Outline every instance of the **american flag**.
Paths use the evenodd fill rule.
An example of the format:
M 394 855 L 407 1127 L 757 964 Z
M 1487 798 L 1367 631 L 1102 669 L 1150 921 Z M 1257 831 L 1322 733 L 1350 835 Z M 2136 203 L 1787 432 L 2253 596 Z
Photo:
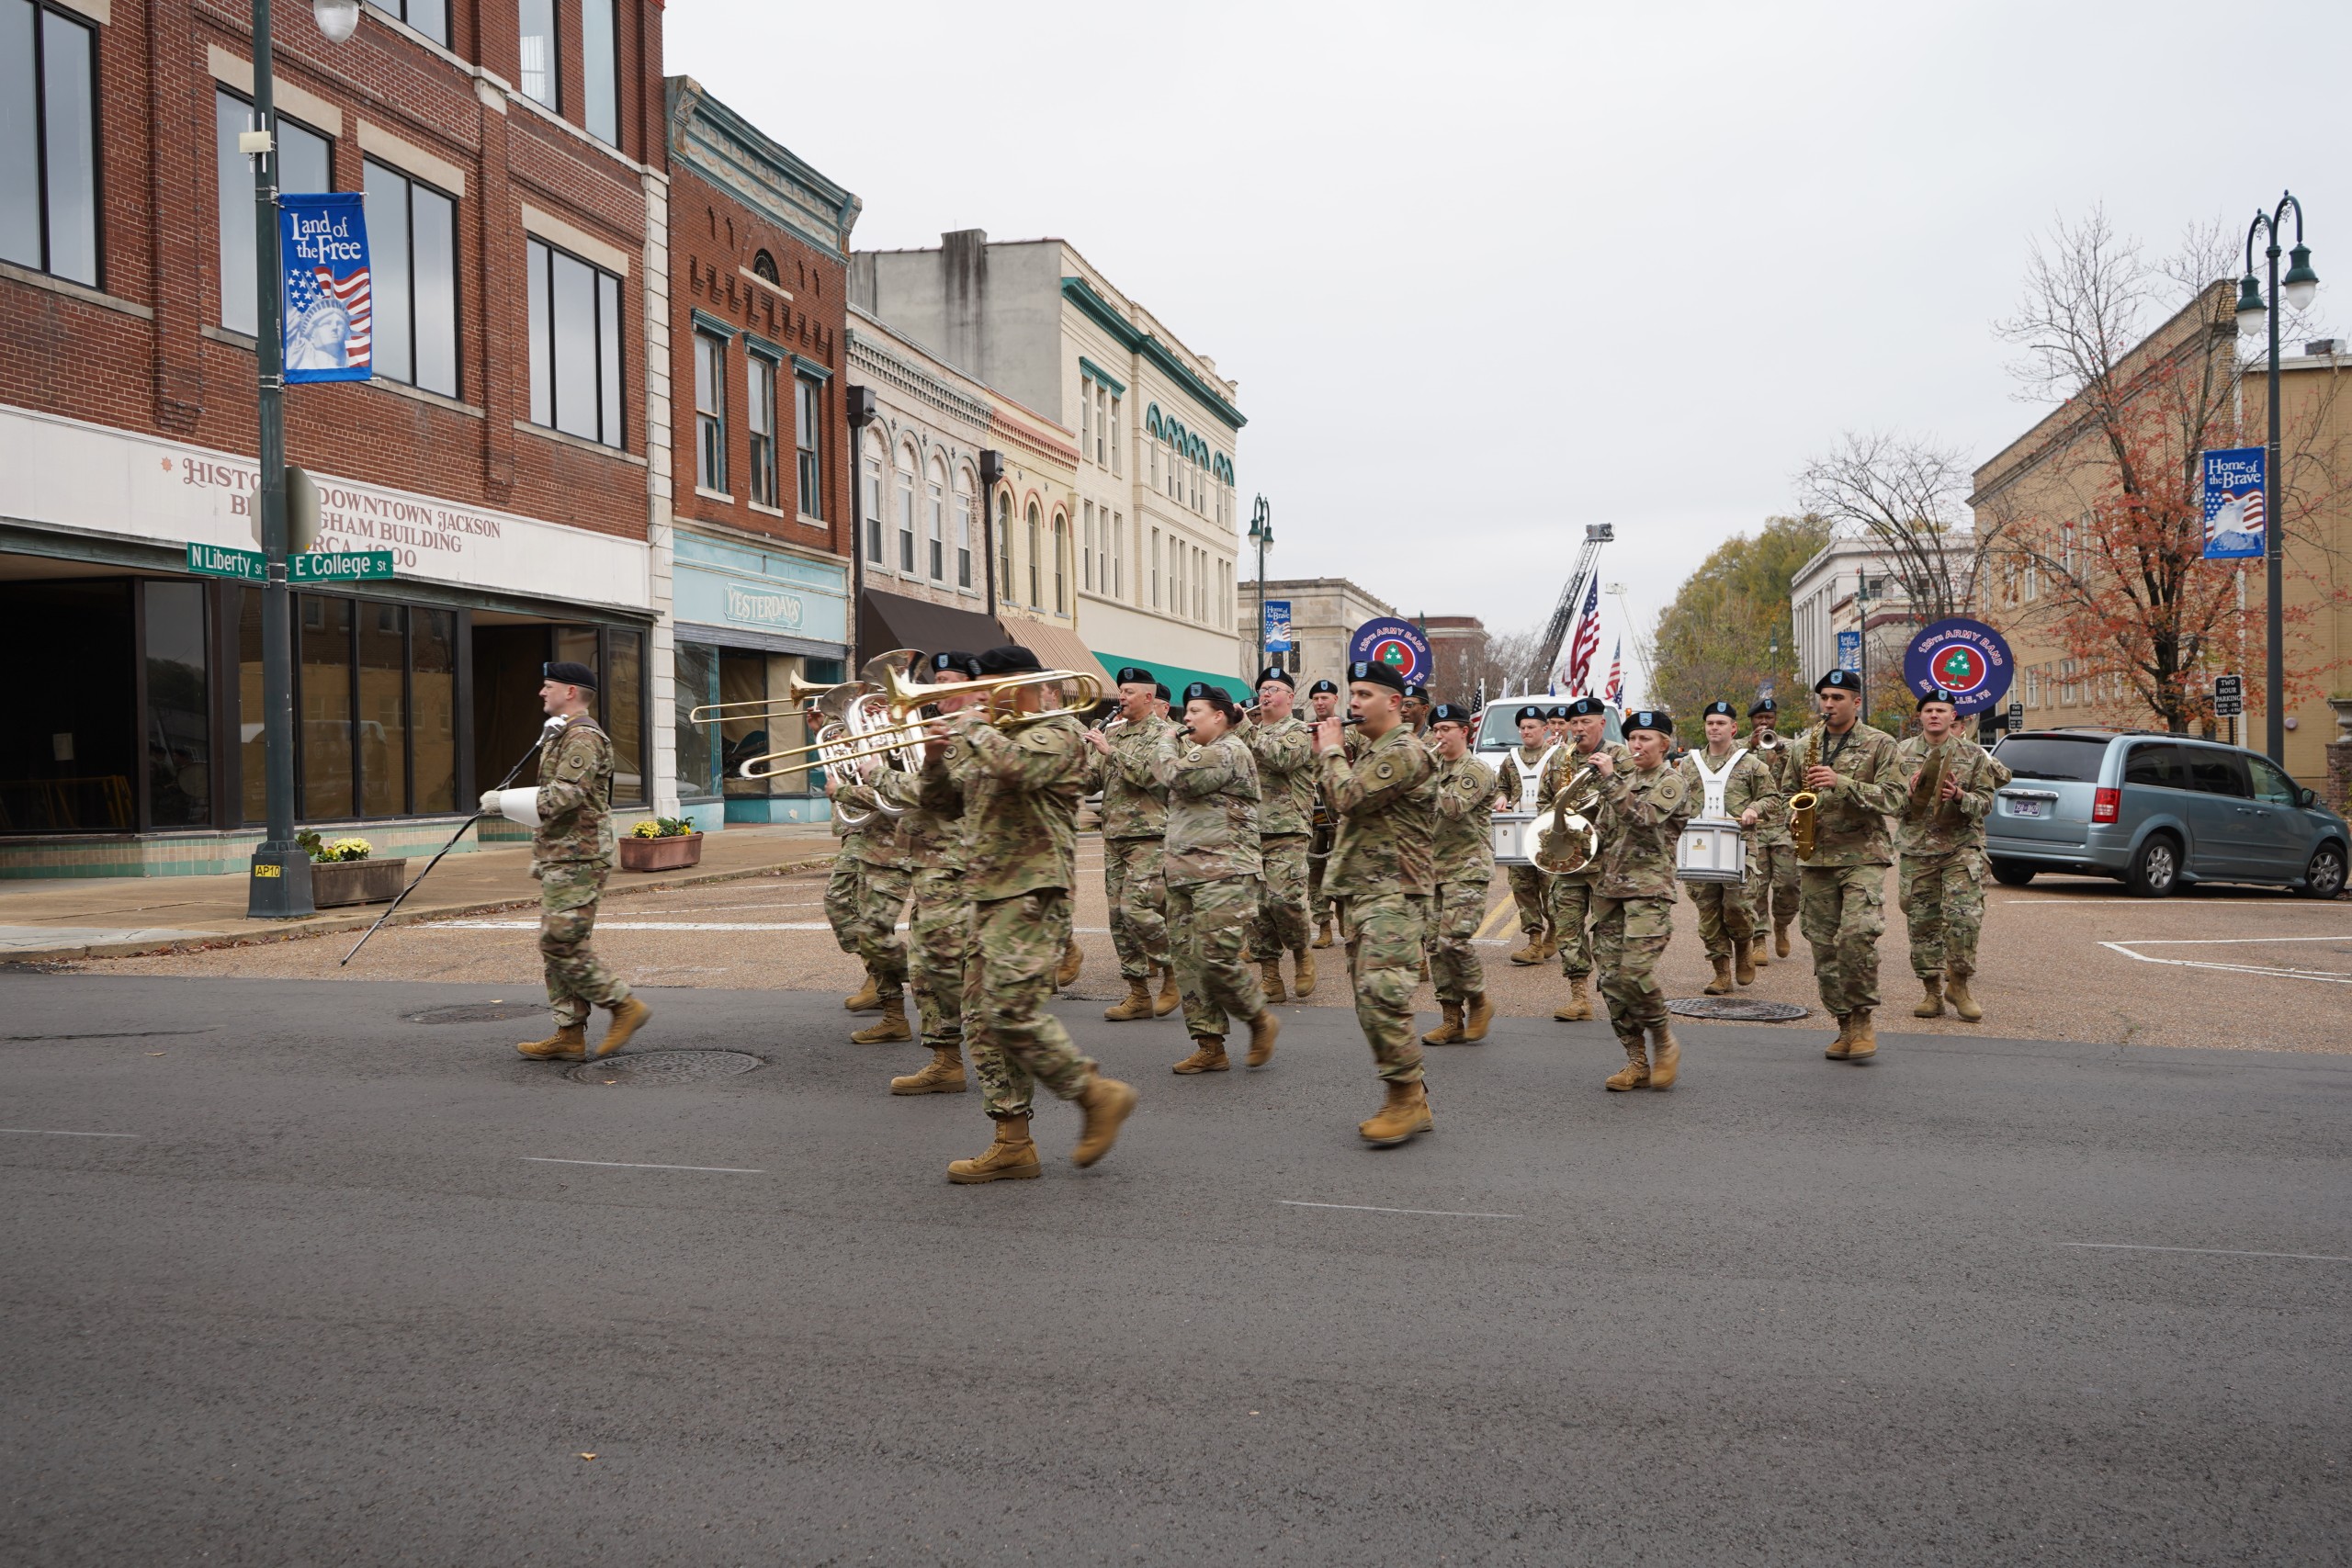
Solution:
M 1604 700 L 1613 706 L 1623 708 L 1623 682 L 1622 670 L 1622 637 L 1612 647 L 1612 658 L 1607 682 L 1603 694 Z
M 345 364 L 356 368 L 371 365 L 372 326 L 370 272 L 363 267 L 338 282 L 326 267 L 313 267 L 307 276 L 298 271 L 289 276 L 288 317 L 298 320 L 323 297 L 334 299 L 349 314 L 350 327 L 346 341 Z
M 1586 694 L 1593 659 L 1598 650 L 1598 604 L 1599 584 L 1597 573 L 1592 580 L 1571 644 L 1566 680 L 1573 695 Z

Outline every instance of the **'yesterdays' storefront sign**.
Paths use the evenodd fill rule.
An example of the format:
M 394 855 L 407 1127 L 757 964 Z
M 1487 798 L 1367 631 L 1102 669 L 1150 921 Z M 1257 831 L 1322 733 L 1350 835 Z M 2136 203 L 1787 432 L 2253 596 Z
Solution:
M 780 592 L 752 589 L 731 583 L 725 585 L 723 604 L 725 617 L 730 622 L 755 627 L 794 633 L 801 632 L 804 621 L 804 604 L 798 595 Z

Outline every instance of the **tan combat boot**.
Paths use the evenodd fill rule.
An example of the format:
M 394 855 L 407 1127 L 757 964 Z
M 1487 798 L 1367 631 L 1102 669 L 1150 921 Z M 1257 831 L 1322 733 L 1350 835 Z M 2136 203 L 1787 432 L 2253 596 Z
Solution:
M 894 1095 L 910 1095 L 967 1092 L 968 1085 L 959 1046 L 933 1047 L 933 1061 L 915 1074 L 892 1077 L 889 1092 Z
M 1433 1124 L 1423 1083 L 1386 1082 L 1386 1100 L 1374 1117 L 1359 1124 L 1360 1134 L 1371 1146 L 1381 1147 L 1401 1145 L 1420 1133 L 1430 1130 Z
M 1334 945 L 1331 919 L 1327 916 L 1317 922 L 1317 934 L 1311 944 L 1315 949 L 1326 949 Z
M 1579 975 L 1569 976 L 1571 994 L 1569 1001 L 1558 1008 L 1554 1014 L 1555 1021 L 1589 1021 L 1594 1017 L 1589 976 Z
M 1703 995 L 1717 996 L 1730 994 L 1734 988 L 1732 961 L 1727 955 L 1712 958 L 1714 976 L 1703 988 Z
M 1425 953 L 1419 963 L 1417 984 L 1427 984 L 1430 982 L 1431 974 L 1429 961 Z
M 1229 1070 L 1229 1063 L 1223 1035 L 1193 1036 L 1194 1050 L 1193 1054 L 1174 1064 L 1171 1070 L 1178 1075 L 1192 1075 Z
M 1443 1021 L 1439 1027 L 1422 1036 L 1422 1044 L 1432 1046 L 1449 1045 L 1459 1043 L 1463 1037 L 1463 1007 L 1459 1001 L 1440 999 Z
M 1262 988 L 1268 1004 L 1277 1004 L 1287 1000 L 1278 949 L 1276 955 L 1261 961 L 1259 965 Z
M 1494 1012 L 1493 1007 L 1484 992 L 1472 994 L 1465 1001 L 1462 1042 L 1465 1043 L 1481 1043 L 1487 1037 Z
M 1874 1056 L 1877 1048 L 1871 1010 L 1858 1010 L 1851 1017 L 1851 1030 L 1849 1040 L 1847 1060 L 1860 1061 Z
M 1124 998 L 1105 1010 L 1103 1017 L 1108 1021 L 1125 1021 L 1155 1017 L 1153 998 L 1146 978 L 1135 977 L 1127 980 L 1127 992 Z
M 1081 1169 L 1090 1167 L 1109 1152 L 1137 1100 L 1136 1091 L 1128 1084 L 1096 1074 L 1077 1098 L 1084 1115 L 1081 1136 L 1071 1156 L 1071 1163 Z
M 1152 1007 L 1152 1015 L 1156 1017 L 1164 1016 L 1175 1010 L 1181 1004 L 1181 994 L 1174 970 L 1171 965 L 1161 970 L 1161 987 Z
M 555 1033 L 545 1040 L 517 1044 L 516 1051 L 526 1057 L 542 1060 L 584 1060 L 586 1043 L 584 1025 L 581 1024 L 560 1025 Z
M 1973 998 L 1968 985 L 1972 973 L 1955 969 L 1949 973 L 1946 984 L 1947 996 L 1960 1020 L 1971 1022 L 1980 1021 L 1984 1015 L 1982 1008 Z
M 1679 1075 L 1679 1046 L 1668 1022 L 1649 1027 L 1648 1035 L 1653 1064 L 1647 1087 L 1661 1091 L 1671 1088 Z
M 1303 999 L 1312 995 L 1317 984 L 1317 976 L 1315 963 L 1308 948 L 1293 949 L 1295 977 L 1292 988 L 1294 997 Z
M 1844 1060 L 1849 1055 L 1853 1026 L 1853 1015 L 1838 1015 L 1838 1031 L 1837 1038 L 1826 1050 L 1825 1055 L 1828 1059 Z
M 1522 947 L 1508 954 L 1509 962 L 1516 965 L 1526 966 L 1541 963 L 1544 958 L 1544 934 L 1540 928 L 1523 932 L 1526 940 Z
M 1763 930 L 1759 927 L 1752 936 L 1747 945 L 1748 960 L 1752 968 L 1759 970 L 1770 965 L 1771 959 L 1768 950 L 1768 942 Z
M 906 1015 L 903 992 L 895 992 L 884 998 L 879 1017 L 869 1027 L 852 1032 L 851 1043 L 865 1044 L 904 1042 L 913 1038 Z
M 596 1044 L 591 1055 L 592 1059 L 599 1059 L 617 1053 L 651 1016 L 650 1006 L 633 995 L 610 1008 L 611 1018 L 605 1036 Z
M 1939 1018 L 1944 1014 L 1944 998 L 1939 975 L 1921 976 L 1924 993 L 1923 998 L 1914 1008 L 1914 1016 L 1924 1019 Z
M 1650 1085 L 1651 1076 L 1643 1037 L 1637 1032 L 1630 1037 L 1620 1035 L 1620 1043 L 1626 1054 L 1626 1065 L 1604 1081 L 1604 1088 L 1614 1092 L 1645 1089 Z
M 1263 1066 L 1272 1056 L 1280 1030 L 1279 1021 L 1270 1010 L 1262 1011 L 1250 1021 L 1251 1042 L 1245 1064 L 1252 1069 Z
M 1075 983 L 1082 971 L 1084 953 L 1073 938 L 1069 943 L 1055 975 L 1055 985 L 1057 989 L 1067 988 Z
M 1737 984 L 1743 987 L 1752 985 L 1755 981 L 1757 965 L 1755 955 L 1758 944 L 1752 935 L 1748 938 L 1736 940 L 1734 946 L 1735 976 Z
M 1024 1115 L 996 1119 L 994 1137 L 989 1148 L 978 1158 L 956 1160 L 947 1168 L 948 1180 L 957 1184 L 974 1184 L 1004 1179 L 1035 1179 L 1041 1175 L 1040 1160 L 1029 1131 L 1030 1117 Z
M 856 992 L 843 999 L 844 1010 L 854 1012 L 876 1011 L 880 1006 L 882 998 L 877 981 L 872 971 L 868 968 L 862 987 Z
M 1790 921 L 1785 920 L 1777 921 L 1774 928 L 1774 943 L 1776 954 L 1780 957 L 1784 958 L 1791 956 L 1792 948 L 1788 933 Z

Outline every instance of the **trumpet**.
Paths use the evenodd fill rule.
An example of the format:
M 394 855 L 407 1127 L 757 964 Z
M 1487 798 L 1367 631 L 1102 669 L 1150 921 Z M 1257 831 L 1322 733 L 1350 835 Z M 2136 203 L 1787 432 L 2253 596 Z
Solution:
M 1818 793 L 1808 789 L 1795 792 L 1789 797 L 1790 830 L 1796 856 L 1801 861 L 1810 861 L 1816 849 Z M 1799 752 L 1796 777 L 1798 783 L 1804 782 L 1812 765 L 1817 730 L 1808 730 Z
M 854 737 L 854 744 L 826 756 L 828 748 L 820 742 L 775 751 L 748 760 L 739 772 L 746 779 L 767 779 L 821 766 L 840 766 L 865 758 L 895 753 L 898 763 L 910 772 L 921 771 L 922 746 L 933 737 L 930 721 L 919 716 L 922 709 L 934 703 L 979 696 L 993 709 L 1001 695 L 1024 687 L 1074 684 L 1081 694 L 1073 704 L 1030 713 L 1013 712 L 993 716 L 988 722 L 1008 733 L 1057 717 L 1074 717 L 1101 700 L 1101 678 L 1070 671 L 1036 671 L 981 681 L 932 684 L 912 682 L 899 667 L 885 666 L 878 690 L 868 688 L 863 694 L 867 729 Z M 820 710 L 841 700 L 836 693 L 820 700 Z

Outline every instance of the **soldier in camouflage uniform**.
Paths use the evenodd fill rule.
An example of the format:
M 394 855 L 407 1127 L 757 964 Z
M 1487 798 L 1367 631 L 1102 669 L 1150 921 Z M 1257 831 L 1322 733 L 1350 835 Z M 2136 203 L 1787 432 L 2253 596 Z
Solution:
M 1981 875 L 1985 818 L 2006 770 L 1978 745 L 1956 733 L 1957 701 L 1950 693 L 1934 689 L 1918 699 L 1922 733 L 1898 744 L 1894 766 L 1906 791 L 1896 828 L 1900 907 L 1906 921 L 1912 963 L 1924 992 L 1914 1016 L 1941 1017 L 1947 995 L 1962 1021 L 1981 1021 L 1983 1012 L 1971 992 L 1984 901 Z M 1940 761 L 1943 778 L 1932 799 L 1922 800 L 1917 792 L 1924 773 Z
M 1675 845 L 1693 803 L 1684 773 L 1663 761 L 1672 732 L 1671 716 L 1656 709 L 1629 713 L 1623 723 L 1630 765 L 1620 768 L 1613 755 L 1597 754 L 1592 764 L 1601 773 L 1600 844 L 1594 890 L 1593 950 L 1611 1027 L 1626 1055 L 1626 1065 L 1604 1081 L 1608 1089 L 1669 1089 L 1679 1077 L 1679 1046 L 1655 969 L 1671 938 L 1677 883 Z
M 1280 957 L 1286 949 L 1293 956 L 1296 997 L 1310 997 L 1316 986 L 1315 965 L 1309 950 L 1308 852 L 1317 787 L 1311 738 L 1305 724 L 1293 715 L 1293 678 L 1278 666 L 1269 666 L 1260 673 L 1258 712 L 1254 717 L 1245 716 L 1237 731 L 1254 757 L 1261 795 L 1258 812 L 1264 896 L 1249 941 L 1260 964 L 1261 985 L 1270 1002 L 1285 1000 Z
M 1260 783 L 1251 749 L 1235 730 L 1242 713 L 1222 687 L 1194 682 L 1185 688 L 1182 729 L 1162 734 L 1153 759 L 1153 774 L 1168 794 L 1168 812 L 1163 868 L 1169 904 L 1170 934 L 1193 1053 L 1172 1068 L 1180 1076 L 1223 1071 L 1230 1066 L 1225 1048 L 1227 1018 L 1239 1018 L 1251 1029 L 1248 1066 L 1262 1066 L 1272 1056 L 1279 1027 L 1261 984 L 1240 959 L 1243 939 L 1261 906 Z
M 1599 862 L 1597 856 L 1580 871 L 1545 874 L 1548 914 L 1554 942 L 1570 988 L 1570 998 L 1554 1012 L 1556 1021 L 1589 1021 L 1594 1015 L 1589 986 L 1594 961 L 1589 933 Z M 1632 766 L 1632 756 L 1623 744 L 1606 742 L 1607 706 L 1600 699 L 1585 695 L 1566 705 L 1568 744 L 1553 754 L 1539 780 L 1537 809 L 1549 811 L 1580 774 L 1587 778 L 1592 757 L 1607 753 L 1620 772 Z M 1581 795 L 1589 785 L 1580 782 L 1570 794 Z
M 1332 910 L 1321 886 L 1336 834 L 1336 817 L 1317 781 L 1313 795 L 1313 822 L 1308 847 L 1307 899 L 1310 919 L 1317 929 L 1311 949 L 1332 947 Z M 1337 713 L 1340 689 L 1329 679 L 1318 679 L 1309 689 L 1310 718 L 1306 721 L 1309 728 Z
M 1825 1053 L 1832 1060 L 1868 1060 L 1878 1050 L 1871 1016 L 1879 1002 L 1877 942 L 1883 931 L 1884 873 L 1894 859 L 1885 818 L 1902 808 L 1905 784 L 1895 769 L 1895 741 L 1885 733 L 1859 722 L 1860 679 L 1856 671 L 1837 669 L 1816 682 L 1823 721 L 1793 743 L 1799 789 L 1817 794 L 1814 853 L 1804 861 L 1801 874 L 1801 928 L 1813 951 L 1817 987 L 1825 1009 L 1839 1021 L 1839 1035 Z
M 1165 790 L 1152 781 L 1151 761 L 1160 737 L 1175 728 L 1159 715 L 1159 689 L 1150 671 L 1130 666 L 1117 671 L 1121 723 L 1110 729 L 1081 731 L 1092 750 L 1086 782 L 1088 793 L 1102 792 L 1101 826 L 1110 929 L 1127 992 L 1103 1014 L 1107 1021 L 1123 1021 L 1163 1016 L 1176 1008 L 1179 998 L 1168 942 L 1161 856 L 1167 810 Z M 1148 983 L 1155 970 L 1163 977 L 1159 997 L 1154 998 Z
M 521 1055 L 541 1060 L 588 1060 L 585 1025 L 592 1004 L 605 1007 L 613 1017 L 593 1056 L 602 1057 L 620 1049 L 650 1016 L 649 1007 L 605 966 L 589 943 L 597 907 L 616 855 L 610 808 L 614 762 L 611 742 L 591 716 L 597 677 L 587 666 L 568 660 L 546 664 L 540 695 L 549 720 L 540 756 L 537 785 L 482 794 L 481 811 L 499 815 L 534 829 L 531 874 L 540 882 L 541 918 L 539 945 L 556 1032 L 547 1039 L 516 1046 Z
M 1718 700 L 1703 709 L 1704 747 L 1687 753 L 1680 762 L 1694 807 L 1692 816 L 1738 822 L 1748 835 L 1781 810 L 1775 772 L 1761 759 L 1736 744 L 1738 717 L 1731 704 Z M 1703 949 L 1714 970 L 1704 994 L 1727 995 L 1738 985 L 1752 985 L 1758 921 L 1752 898 L 1757 881 L 1752 855 L 1741 884 L 1692 881 L 1689 893 L 1698 908 Z
M 1364 741 L 1360 755 L 1351 758 L 1342 722 L 1335 716 L 1315 726 L 1320 780 L 1340 818 L 1326 877 L 1350 957 L 1357 1017 L 1385 1085 L 1386 1101 L 1359 1130 L 1374 1147 L 1401 1144 L 1431 1126 L 1412 1010 L 1430 900 L 1434 891 L 1434 758 L 1401 721 L 1402 677 L 1385 663 L 1359 661 L 1350 665 L 1350 705 Z
M 1518 707 L 1514 715 L 1521 743 L 1504 755 L 1496 770 L 1502 810 L 1522 814 L 1540 809 L 1539 784 L 1548 762 L 1557 759 L 1565 748 L 1550 739 L 1544 708 L 1534 705 Z M 1511 863 L 1506 867 L 1507 879 L 1516 908 L 1524 945 L 1508 955 L 1513 964 L 1532 965 L 1558 952 L 1557 936 L 1550 931 L 1549 895 L 1545 872 L 1531 864 Z
M 859 956 L 867 973 L 868 987 L 844 1001 L 850 1010 L 878 1010 L 882 1016 L 871 1026 L 853 1032 L 851 1038 L 861 1044 L 911 1040 L 904 1005 L 908 952 L 897 931 L 899 918 L 909 900 L 914 878 L 912 861 L 896 813 L 880 809 L 873 790 L 846 767 L 830 771 L 826 789 L 837 821 L 844 810 L 869 814 L 865 822 L 846 830 L 827 894 L 828 917 L 846 949 Z M 878 756 L 862 764 L 870 770 L 883 768 Z M 853 862 L 846 873 L 841 862 Z
M 1046 1005 L 1070 932 L 1077 805 L 1090 773 L 1084 732 L 1074 718 L 1058 716 L 1009 730 L 986 721 L 992 708 L 1033 715 L 1059 702 L 1059 691 L 1035 683 L 1001 693 L 1001 701 L 944 715 L 940 724 L 956 731 L 952 744 L 928 743 L 921 798 L 926 809 L 964 823 L 965 889 L 973 908 L 962 1004 L 966 1036 L 996 1133 L 984 1155 L 949 1165 L 949 1180 L 961 1184 L 1035 1178 L 1041 1168 L 1030 1130 L 1035 1082 L 1082 1108 L 1085 1122 L 1071 1162 L 1088 1168 L 1107 1153 L 1136 1099 L 1132 1087 L 1100 1075 Z M 974 663 L 981 680 L 1038 671 L 1035 654 L 1014 644 L 983 652 Z
M 1772 956 L 1788 957 L 1792 951 L 1787 931 L 1797 917 L 1799 903 L 1799 869 L 1783 810 L 1777 818 L 1762 818 L 1750 837 L 1750 877 L 1757 931 L 1750 948 L 1754 967 L 1766 967 Z M 1748 715 L 1752 727 L 1749 750 L 1771 771 L 1775 790 L 1783 802 L 1800 787 L 1793 780 L 1793 751 L 1777 733 L 1777 703 L 1766 696 L 1751 707 Z
M 1436 761 L 1430 964 L 1443 1016 L 1440 1028 L 1421 1037 L 1424 1044 L 1477 1043 L 1486 1039 L 1494 1010 L 1487 996 L 1483 967 L 1472 943 L 1487 912 L 1487 897 L 1495 868 L 1489 819 L 1497 785 L 1494 773 L 1469 750 L 1476 721 L 1469 709 L 1443 703 L 1430 712 Z

